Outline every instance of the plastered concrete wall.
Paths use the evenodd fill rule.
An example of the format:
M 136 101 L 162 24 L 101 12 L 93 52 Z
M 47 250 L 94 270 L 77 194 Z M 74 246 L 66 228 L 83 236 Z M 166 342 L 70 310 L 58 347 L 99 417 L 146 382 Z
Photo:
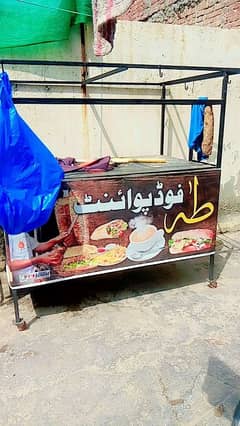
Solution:
M 227 66 L 239 67 L 238 47 L 240 43 L 240 30 L 225 30 L 201 27 L 155 24 L 135 22 L 118 22 L 114 51 L 103 60 L 111 62 L 123 61 L 128 62 L 186 65 Z M 155 154 L 159 152 L 159 131 L 160 121 L 156 121 L 160 114 L 160 107 L 153 107 L 149 114 L 148 106 L 145 106 L 143 112 L 136 106 L 132 112 L 129 108 L 128 117 L 121 128 L 116 124 L 122 120 L 121 113 L 113 108 L 99 107 L 107 137 L 116 148 L 118 154 L 141 154 L 152 153 L 155 148 Z M 233 76 L 229 84 L 226 117 L 223 157 L 223 166 L 221 200 L 222 207 L 238 210 L 240 204 L 240 146 L 239 142 L 240 126 L 240 77 Z M 187 140 L 191 107 L 187 106 L 167 107 L 165 124 L 166 136 L 165 154 L 187 158 Z M 188 99 L 203 96 L 214 98 L 221 96 L 221 79 L 192 83 L 186 85 L 176 86 L 168 91 L 168 97 Z M 146 81 L 161 81 L 157 72 L 153 71 L 148 72 L 134 71 L 135 76 L 128 72 L 130 78 L 138 77 Z M 215 125 L 214 148 L 210 161 L 216 159 L 216 143 L 218 138 L 219 106 L 214 106 Z M 179 77 L 184 75 L 180 73 L 165 71 L 163 79 Z M 92 58 L 91 34 L 89 33 L 88 56 Z M 106 138 L 102 134 L 102 151 L 107 145 Z M 132 96 L 136 97 L 137 91 L 130 88 Z M 136 139 L 138 129 L 141 138 Z M 156 133 L 152 130 L 157 122 Z M 155 89 L 156 93 L 160 97 L 159 89 Z M 131 127 L 129 132 L 129 123 Z
M 148 155 L 159 154 L 161 114 L 161 108 L 149 106 L 73 106 L 19 105 L 17 109 L 57 157 L 72 155 L 79 159 L 86 159 L 108 154 L 113 155 Z M 87 45 L 87 56 L 89 60 L 112 62 L 129 62 L 186 65 L 239 66 L 240 31 L 236 30 L 219 30 L 201 27 L 169 25 L 122 21 L 118 23 L 114 51 L 106 57 L 96 59 L 93 54 L 92 45 L 92 30 L 89 26 L 86 33 Z M 240 169 L 239 165 L 240 153 L 239 135 L 240 131 L 240 77 L 232 77 L 229 87 L 224 144 L 221 205 L 236 210 L 240 207 Z M 187 138 L 189 126 L 190 107 L 168 107 L 165 120 L 166 140 L 165 154 L 187 158 Z M 81 56 L 79 29 L 75 28 L 69 41 L 56 45 L 54 49 L 44 45 L 40 48 L 22 49 L 21 58 L 44 59 L 80 60 Z M 41 78 L 80 79 L 81 69 L 63 69 L 23 67 L 20 72 L 15 68 L 8 70 L 11 78 L 26 77 L 33 79 Z M 158 98 L 162 95 L 159 87 L 144 92 L 143 88 L 115 87 L 100 86 L 92 86 L 87 89 L 87 96 L 138 97 Z M 190 84 L 186 88 L 182 85 L 168 91 L 168 97 L 185 98 L 204 96 L 211 98 L 220 96 L 221 90 L 220 80 Z M 18 86 L 16 94 L 22 96 L 26 94 L 37 96 L 44 94 L 48 96 L 83 96 L 81 87 L 38 88 Z M 108 79 L 116 82 L 119 78 L 124 79 L 158 82 L 162 80 L 156 71 L 142 71 L 128 71 L 120 76 L 113 76 Z M 179 77 L 179 73 L 164 72 L 164 79 Z M 219 107 L 214 107 L 216 129 L 218 125 Z M 19 58 L 19 56 L 12 50 L 11 56 Z M 212 159 L 216 156 L 216 144 L 215 144 Z M 89 72 L 89 76 L 95 74 L 97 70 Z M 217 131 L 215 131 L 215 142 L 217 141 Z

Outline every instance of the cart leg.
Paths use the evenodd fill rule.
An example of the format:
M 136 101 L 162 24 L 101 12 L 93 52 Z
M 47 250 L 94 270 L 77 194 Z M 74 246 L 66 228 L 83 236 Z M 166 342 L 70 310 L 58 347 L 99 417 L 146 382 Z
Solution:
M 215 254 L 211 254 L 210 256 L 209 267 L 209 282 L 208 286 L 211 288 L 216 288 L 217 286 L 217 282 L 214 278 L 214 266 Z
M 27 329 L 27 325 L 25 321 L 21 318 L 20 319 L 19 308 L 19 302 L 18 295 L 16 290 L 12 290 L 12 294 L 14 305 L 15 319 L 15 323 L 19 331 L 23 331 Z

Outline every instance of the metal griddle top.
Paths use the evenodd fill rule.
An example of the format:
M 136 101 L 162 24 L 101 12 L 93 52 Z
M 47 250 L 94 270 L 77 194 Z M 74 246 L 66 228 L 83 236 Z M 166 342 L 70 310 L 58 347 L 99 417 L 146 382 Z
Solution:
M 93 173 L 76 171 L 74 172 L 69 172 L 65 173 L 64 181 L 73 181 L 83 179 L 104 179 L 127 176 L 139 176 L 170 174 L 175 174 L 184 172 L 187 173 L 191 173 L 195 171 L 202 171 L 211 169 L 216 168 L 210 164 L 184 160 L 171 157 L 166 157 L 160 156 L 166 160 L 166 163 L 135 163 L 121 164 L 115 167 L 111 170 L 106 172 L 99 172 Z

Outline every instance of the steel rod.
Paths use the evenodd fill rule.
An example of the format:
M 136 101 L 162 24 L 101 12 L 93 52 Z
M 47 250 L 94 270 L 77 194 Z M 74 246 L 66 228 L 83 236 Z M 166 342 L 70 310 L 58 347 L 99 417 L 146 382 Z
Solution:
M 210 282 L 214 280 L 214 268 L 215 254 L 211 254 L 210 256 L 209 265 L 209 280 Z
M 70 104 L 74 105 L 83 104 L 87 104 L 91 105 L 95 104 L 102 105 L 100 104 L 111 105 L 174 105 L 193 105 L 197 104 L 214 105 L 222 105 L 223 101 L 218 99 L 210 99 L 206 100 L 198 99 L 175 99 L 177 100 L 169 99 L 133 99 L 125 98 L 127 99 L 104 98 L 37 98 L 28 98 L 15 97 L 13 100 L 15 104 Z
M 14 308 L 16 324 L 18 324 L 22 322 L 22 318 L 20 318 L 19 307 L 19 302 L 18 295 L 16 290 L 12 290 L 12 295 L 14 304 Z
M 113 68 L 124 67 L 134 69 L 153 69 L 160 70 L 158 69 L 181 70 L 204 71 L 220 71 L 230 73 L 240 74 L 240 68 L 236 68 L 232 67 L 231 68 L 221 67 L 195 66 L 182 66 L 172 65 L 150 64 L 141 64 L 137 63 L 133 64 L 125 63 L 112 63 L 79 61 L 59 61 L 37 60 L 28 60 L 6 59 L 0 59 L 1 64 L 18 65 L 30 65 L 37 66 L 41 65 L 54 66 L 63 66 L 72 67 L 83 66 L 101 68 L 108 67 L 115 67 Z
M 193 161 L 193 149 L 189 149 L 188 161 Z
M 223 79 L 222 84 L 222 102 L 220 112 L 219 131 L 218 140 L 217 161 L 217 167 L 221 168 L 222 158 L 223 145 L 224 129 L 225 120 L 226 106 L 227 97 L 228 81 L 228 74 L 226 73 Z
M 26 85 L 63 85 L 61 86 L 68 85 L 81 85 L 84 83 L 80 81 L 66 80 L 60 80 L 56 81 L 52 80 L 11 80 L 12 85 L 13 84 Z M 114 86 L 112 85 L 121 86 L 127 85 L 130 86 L 155 86 L 159 88 L 159 83 L 143 82 L 129 82 L 125 81 L 121 82 L 95 81 L 88 81 L 87 84 L 90 85 L 109 85 Z
M 120 67 L 115 69 L 114 69 L 110 71 L 106 72 L 96 76 L 90 77 L 89 78 L 82 81 L 81 84 L 84 85 L 89 84 L 87 83 L 93 82 L 100 79 L 111 76 L 118 73 L 125 71 L 129 68 L 125 67 Z
M 181 78 L 178 79 L 165 81 L 160 83 L 160 87 L 162 85 L 176 85 L 185 83 L 189 82 L 200 81 L 208 79 L 218 78 L 223 76 L 223 71 L 219 71 L 215 72 L 202 74 L 196 76 L 192 76 Z
M 164 153 L 164 145 L 165 127 L 165 104 L 162 104 L 161 113 L 161 121 L 160 138 L 160 155 L 163 155 Z M 165 85 L 162 85 L 162 100 L 165 100 L 166 96 L 166 89 Z

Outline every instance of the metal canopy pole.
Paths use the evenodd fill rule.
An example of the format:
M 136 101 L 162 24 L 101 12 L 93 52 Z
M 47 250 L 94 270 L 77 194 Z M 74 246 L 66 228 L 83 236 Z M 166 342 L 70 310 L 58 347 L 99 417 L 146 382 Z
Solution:
M 161 113 L 161 122 L 160 139 L 160 155 L 163 155 L 164 153 L 164 142 L 165 124 L 165 104 L 166 103 L 162 104 Z M 162 100 L 165 100 L 166 96 L 166 87 L 164 83 L 162 86 Z
M 227 97 L 228 79 L 229 77 L 227 73 L 225 73 L 222 83 L 222 101 L 220 113 L 219 133 L 218 137 L 218 141 L 217 162 L 217 167 L 221 168 L 222 158 L 223 145 L 224 129 L 225 121 L 226 105 Z

